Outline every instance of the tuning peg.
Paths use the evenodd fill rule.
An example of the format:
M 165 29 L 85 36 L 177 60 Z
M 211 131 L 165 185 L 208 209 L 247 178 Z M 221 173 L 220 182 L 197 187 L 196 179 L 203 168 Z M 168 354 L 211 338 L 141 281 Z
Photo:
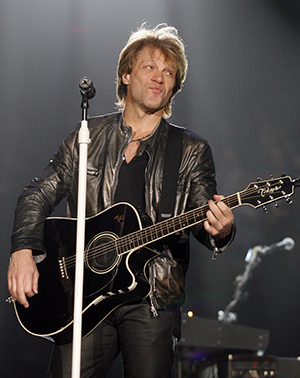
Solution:
M 289 197 L 291 196 L 286 196 L 285 199 L 287 204 L 289 204 L 289 205 L 293 203 L 293 200 Z
M 257 181 L 262 181 L 264 180 L 260 177 L 257 177 Z
M 269 213 L 268 212 L 268 210 L 266 206 L 264 206 L 262 207 L 265 214 Z
M 293 180 L 294 186 L 299 187 L 300 185 L 300 178 L 295 179 Z
M 279 205 L 277 201 L 274 203 L 274 206 L 277 208 L 279 208 Z

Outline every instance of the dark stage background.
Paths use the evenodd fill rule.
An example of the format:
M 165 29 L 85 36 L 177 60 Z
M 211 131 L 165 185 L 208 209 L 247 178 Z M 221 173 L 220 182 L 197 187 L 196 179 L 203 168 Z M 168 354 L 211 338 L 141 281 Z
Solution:
M 9 1 L 0 0 L 0 92 L 1 126 L 0 130 L 1 254 L 0 317 L 0 376 L 7 378 L 39 378 L 44 376 L 51 351 L 51 343 L 26 334 L 18 324 L 12 306 L 4 302 L 8 294 L 6 280 L 13 215 L 17 197 L 26 183 L 41 171 L 56 150 L 61 140 L 80 120 L 81 114 L 78 84 L 81 77 L 86 75 L 92 79 L 97 89 L 97 96 L 90 103 L 90 116 L 115 111 L 115 72 L 119 52 L 131 32 L 145 20 L 150 25 L 166 22 L 178 28 L 186 44 L 189 61 L 189 74 L 182 93 L 177 95 L 171 121 L 195 130 L 209 140 L 214 152 L 220 194 L 228 195 L 242 190 L 259 176 L 267 179 L 270 175 L 279 176 L 284 172 L 294 178 L 300 175 L 299 127 L 300 105 L 300 7 L 297 0 L 151 0 L 95 0 Z M 294 357 L 300 355 L 299 295 L 300 291 L 299 216 L 300 193 L 295 193 L 293 205 L 288 205 L 281 200 L 279 210 L 270 205 L 268 214 L 245 206 L 235 210 L 238 231 L 235 242 L 216 262 L 211 260 L 211 254 L 192 241 L 191 265 L 187 280 L 187 296 L 184 311 L 191 309 L 197 315 L 217 320 L 217 311 L 224 308 L 232 298 L 234 278 L 244 271 L 246 251 L 255 245 L 269 245 L 289 236 L 297 243 L 292 251 L 279 251 L 263 257 L 247 286 L 248 298 L 237 306 L 238 324 L 268 329 L 270 333 L 270 342 L 266 353 L 279 356 Z

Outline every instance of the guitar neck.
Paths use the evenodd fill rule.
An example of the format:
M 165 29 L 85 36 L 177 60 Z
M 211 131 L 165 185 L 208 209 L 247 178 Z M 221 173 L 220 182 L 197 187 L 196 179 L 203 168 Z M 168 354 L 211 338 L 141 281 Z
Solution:
M 209 209 L 208 204 L 169 219 L 163 221 L 147 227 L 130 234 L 122 237 L 117 240 L 117 249 L 120 254 L 126 253 L 130 250 L 140 248 L 163 238 L 199 223 L 204 222 L 207 218 L 206 214 Z M 240 192 L 221 199 L 229 208 L 234 208 L 240 206 Z
M 208 204 L 158 223 L 135 232 L 129 235 L 122 237 L 116 241 L 118 252 L 122 254 L 127 252 L 133 249 L 137 249 L 170 235 L 199 223 L 206 221 L 206 214 L 209 209 Z M 259 181 L 249 184 L 247 188 L 240 192 L 238 192 L 222 199 L 223 202 L 231 209 L 244 205 L 248 205 L 257 208 L 278 200 L 285 198 L 287 202 L 291 202 L 289 197 L 294 194 L 294 187 L 299 185 L 299 179 L 292 180 L 290 176 L 282 176 L 282 177 L 265 181 Z

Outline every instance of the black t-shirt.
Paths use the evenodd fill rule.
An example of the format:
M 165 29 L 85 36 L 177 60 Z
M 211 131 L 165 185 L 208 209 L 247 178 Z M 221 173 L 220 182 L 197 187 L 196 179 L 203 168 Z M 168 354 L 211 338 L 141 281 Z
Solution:
M 145 170 L 148 160 L 148 156 L 145 150 L 141 157 L 135 156 L 128 164 L 124 158 L 119 174 L 118 184 L 115 196 L 115 202 L 127 202 L 133 205 L 137 209 L 141 209 L 144 213 L 145 209 Z

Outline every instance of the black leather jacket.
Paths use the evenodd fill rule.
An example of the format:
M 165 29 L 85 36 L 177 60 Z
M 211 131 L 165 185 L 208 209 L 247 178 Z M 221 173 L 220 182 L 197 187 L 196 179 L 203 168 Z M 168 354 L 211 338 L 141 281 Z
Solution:
M 12 252 L 25 248 L 33 249 L 35 256 L 45 252 L 43 242 L 43 222 L 51 213 L 54 208 L 63 198 L 67 196 L 67 216 L 76 217 L 77 201 L 78 157 L 78 126 L 76 130 L 67 136 L 49 164 L 43 171 L 41 176 L 34 179 L 25 188 L 18 200 L 15 216 L 15 222 L 12 237 Z M 120 112 L 103 116 L 89 118 L 90 142 L 88 150 L 87 207 L 87 216 L 95 215 L 102 210 L 111 206 L 114 202 L 114 197 L 118 182 L 118 173 L 123 160 L 124 151 L 130 140 L 132 129 L 121 122 L 123 118 Z M 212 242 L 201 223 L 188 230 L 184 230 L 176 242 L 170 242 L 161 255 L 150 262 L 149 273 L 152 286 L 151 302 L 157 308 L 172 308 L 180 306 L 184 300 L 184 283 L 189 261 L 189 232 L 191 231 L 198 240 L 211 250 Z M 179 172 L 176 202 L 174 216 L 205 204 L 216 192 L 215 172 L 213 160 L 210 148 L 207 142 L 191 131 L 185 130 L 183 138 L 183 147 L 182 158 Z M 145 189 L 146 211 L 154 223 L 157 220 L 162 186 L 162 176 L 165 151 L 169 125 L 163 118 L 161 123 L 152 136 L 141 144 L 138 150 L 138 155 L 146 151 L 149 157 L 145 173 Z

